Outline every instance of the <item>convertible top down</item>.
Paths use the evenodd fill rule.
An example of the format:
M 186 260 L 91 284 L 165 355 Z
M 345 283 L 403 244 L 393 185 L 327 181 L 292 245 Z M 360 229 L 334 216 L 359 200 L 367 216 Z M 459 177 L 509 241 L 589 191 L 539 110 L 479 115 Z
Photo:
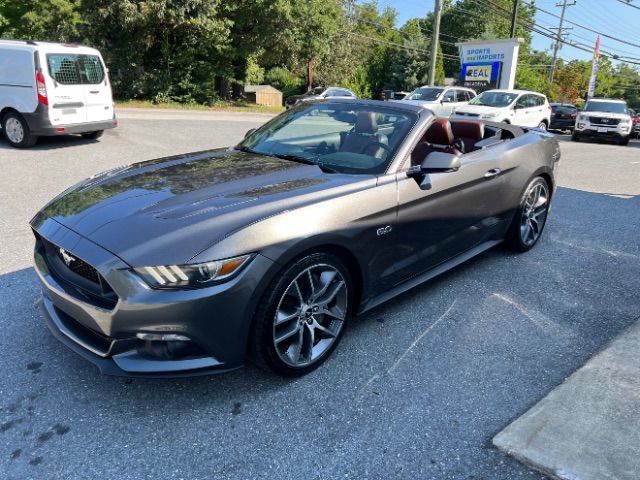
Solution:
M 321 365 L 337 345 L 349 319 L 501 242 L 520 252 L 533 248 L 542 233 L 555 187 L 554 173 L 560 155 L 557 141 L 547 132 L 469 119 L 453 122 L 435 117 L 430 110 L 409 103 L 356 100 L 329 100 L 300 103 L 250 133 L 237 146 L 137 163 L 94 176 L 63 192 L 36 214 L 31 223 L 36 238 L 35 267 L 43 286 L 42 306 L 50 329 L 58 339 L 109 374 L 144 376 L 181 376 L 225 371 L 242 366 L 246 357 L 283 375 L 301 375 Z

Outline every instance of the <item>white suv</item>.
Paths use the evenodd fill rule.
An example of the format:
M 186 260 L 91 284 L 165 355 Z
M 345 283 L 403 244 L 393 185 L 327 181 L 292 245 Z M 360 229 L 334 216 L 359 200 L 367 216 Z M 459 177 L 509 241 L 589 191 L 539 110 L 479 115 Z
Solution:
M 586 137 L 597 138 L 603 138 L 616 141 L 622 145 L 627 145 L 632 135 L 633 121 L 632 117 L 625 101 L 621 100 L 592 98 L 588 100 L 582 112 L 578 114 L 575 127 L 572 136 L 572 141 L 578 141 L 582 138 Z
M 528 127 L 535 127 L 546 130 L 550 124 L 551 112 L 551 107 L 545 95 L 536 92 L 519 90 L 488 90 L 480 94 L 472 100 L 467 105 L 456 110 L 451 118 L 459 120 L 470 118 L 476 118 Z
M 400 101 L 422 105 L 432 111 L 438 116 L 443 117 L 448 117 L 459 108 L 468 104 L 470 100 L 476 96 L 476 92 L 471 89 L 463 87 L 445 87 L 423 86 L 416 89 Z
M 106 67 L 99 51 L 84 46 L 28 41 L 18 41 L 0 40 L 0 125 L 6 138 L 12 146 L 23 148 L 32 146 L 39 136 L 70 134 L 81 134 L 84 138 L 97 139 L 107 129 L 114 128 L 117 124 L 115 117 L 111 88 Z

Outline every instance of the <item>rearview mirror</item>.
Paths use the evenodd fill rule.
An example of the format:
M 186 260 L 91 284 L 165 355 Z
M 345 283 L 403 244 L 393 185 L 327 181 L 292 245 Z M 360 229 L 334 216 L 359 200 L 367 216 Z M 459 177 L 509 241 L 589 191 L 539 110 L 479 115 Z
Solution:
M 428 190 L 432 187 L 429 176 L 431 174 L 455 172 L 460 169 L 460 156 L 455 154 L 435 151 L 428 154 L 419 166 L 414 166 L 408 169 L 406 175 L 415 179 L 419 184 L 421 189 Z
M 244 138 L 246 138 L 253 133 L 256 129 L 257 128 L 253 128 L 249 130 L 245 133 L 245 134 Z

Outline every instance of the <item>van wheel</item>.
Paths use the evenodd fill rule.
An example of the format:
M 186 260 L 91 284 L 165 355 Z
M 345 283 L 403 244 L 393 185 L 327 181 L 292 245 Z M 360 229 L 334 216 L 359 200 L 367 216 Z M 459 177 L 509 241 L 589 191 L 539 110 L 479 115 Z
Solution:
M 32 146 L 37 142 L 37 137 L 31 134 L 28 124 L 20 114 L 16 112 L 8 112 L 2 119 L 2 127 L 5 137 L 12 146 L 18 148 L 27 148 Z
M 94 140 L 99 138 L 103 135 L 104 131 L 105 130 L 99 130 L 101 131 L 97 131 L 82 133 L 81 136 L 86 139 L 90 139 Z

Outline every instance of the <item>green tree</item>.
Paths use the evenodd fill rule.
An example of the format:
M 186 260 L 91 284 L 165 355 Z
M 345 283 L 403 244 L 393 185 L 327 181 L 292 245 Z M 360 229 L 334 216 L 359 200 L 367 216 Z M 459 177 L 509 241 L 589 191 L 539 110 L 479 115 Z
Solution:
M 0 3 L 0 37 L 30 40 L 61 42 L 69 42 L 78 40 L 81 17 L 79 11 L 79 0 L 49 0 L 45 2 L 37 0 L 5 0 Z

